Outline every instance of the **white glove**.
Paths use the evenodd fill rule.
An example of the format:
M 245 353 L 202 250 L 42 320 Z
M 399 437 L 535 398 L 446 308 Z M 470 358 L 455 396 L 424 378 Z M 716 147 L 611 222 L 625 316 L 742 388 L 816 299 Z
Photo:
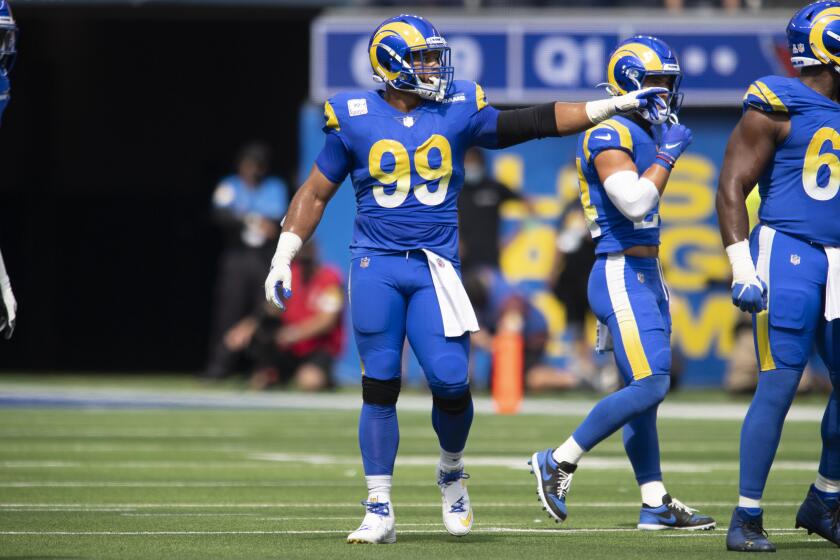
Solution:
M 622 95 L 600 100 L 588 102 L 585 107 L 589 118 L 595 125 L 617 114 L 625 114 L 641 108 L 646 108 L 653 113 L 657 113 L 657 107 L 666 109 L 665 101 L 661 99 L 660 95 L 668 92 L 667 88 L 655 87 L 648 87 Z
M 15 328 L 17 304 L 11 285 L 10 280 L 6 272 L 5 266 L 1 254 L 0 257 L 0 297 L 2 297 L 2 309 L 0 309 L 0 331 L 7 340 L 11 338 Z
M 732 300 L 734 305 L 747 312 L 758 313 L 767 308 L 768 300 L 767 285 L 758 275 L 751 257 L 748 241 L 743 240 L 725 247 L 731 264 L 733 273 L 732 292 Z
M 303 242 L 299 236 L 290 232 L 283 232 L 280 236 L 275 254 L 272 260 L 270 270 L 264 284 L 266 300 L 272 303 L 281 310 L 285 310 L 285 306 L 281 298 L 281 290 L 283 299 L 289 299 L 292 295 L 292 276 L 290 266 L 292 260 L 302 246 Z

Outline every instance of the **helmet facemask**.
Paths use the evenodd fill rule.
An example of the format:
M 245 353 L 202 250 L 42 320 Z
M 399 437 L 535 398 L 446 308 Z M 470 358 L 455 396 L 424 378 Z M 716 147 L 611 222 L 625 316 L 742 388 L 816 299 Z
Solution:
M 400 76 L 403 81 L 414 84 L 410 90 L 424 98 L 438 102 L 442 101 L 448 92 L 453 80 L 454 68 L 451 64 L 451 52 L 449 46 L 444 46 L 414 50 L 410 52 L 410 64 L 413 71 L 409 74 Z

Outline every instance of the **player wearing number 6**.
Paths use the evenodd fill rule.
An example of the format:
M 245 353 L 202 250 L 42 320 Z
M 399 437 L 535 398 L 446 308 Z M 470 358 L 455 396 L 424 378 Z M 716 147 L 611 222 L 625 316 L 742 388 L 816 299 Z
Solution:
M 368 489 L 367 511 L 361 526 L 347 538 L 352 543 L 392 543 L 396 539 L 390 489 L 399 436 L 395 407 L 400 389 L 402 349 L 406 335 L 421 364 L 433 396 L 432 423 L 441 447 L 439 466 L 434 474 L 442 496 L 443 520 L 446 530 L 455 535 L 467 535 L 473 522 L 462 457 L 474 413 L 467 374 L 469 333 L 479 328 L 458 273 L 457 197 L 463 185 L 465 151 L 470 147 L 501 148 L 537 138 L 577 133 L 616 114 L 647 106 L 653 113 L 662 102 L 655 95 L 665 90 L 656 87 L 590 103 L 553 103 L 504 112 L 489 105 L 479 84 L 454 79 L 447 42 L 429 22 L 418 16 L 403 15 L 384 21 L 371 35 L 368 54 L 375 81 L 385 84 L 384 90 L 348 92 L 336 95 L 325 103 L 325 144 L 310 173 L 291 202 L 265 287 L 266 297 L 282 308 L 282 297 L 290 297 L 293 289 L 289 264 L 303 242 L 313 233 L 330 198 L 349 173 L 355 190 L 357 210 L 351 247 L 350 295 L 352 324 L 362 364 L 362 408 L 359 427 L 359 441 Z
M 840 1 L 822 1 L 800 9 L 786 28 L 793 66 L 800 70 L 799 78 L 769 76 L 753 81 L 744 98 L 744 114 L 730 137 L 720 178 L 717 205 L 722 236 L 733 270 L 732 302 L 753 314 L 753 326 L 760 373 L 757 390 L 743 424 L 740 446 L 740 495 L 727 536 L 727 549 L 739 551 L 775 551 L 775 547 L 764 534 L 760 501 L 781 436 L 782 427 L 814 342 L 829 369 L 833 388 L 821 427 L 823 445 L 818 475 L 797 514 L 795 524 L 840 545 L 840 404 L 837 393 L 840 383 L 840 161 Z M 761 202 L 758 223 L 748 240 L 748 221 L 744 198 L 758 181 Z

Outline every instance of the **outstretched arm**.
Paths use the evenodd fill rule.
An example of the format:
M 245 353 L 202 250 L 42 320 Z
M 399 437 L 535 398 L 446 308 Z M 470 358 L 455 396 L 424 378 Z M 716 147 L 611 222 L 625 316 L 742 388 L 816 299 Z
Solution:
M 755 185 L 766 166 L 773 156 L 777 145 L 788 135 L 790 123 L 786 117 L 762 112 L 755 109 L 748 109 L 731 134 L 726 150 L 716 197 L 716 206 L 722 239 L 732 267 L 733 277 L 732 302 L 745 312 L 757 313 L 766 308 L 766 287 L 762 279 L 758 278 L 751 256 L 747 239 L 749 234 L 749 221 L 745 201 L 749 192 Z
M 584 103 L 568 103 L 556 102 L 519 109 L 501 111 L 498 115 L 497 125 L 498 142 L 496 147 L 502 148 L 514 145 L 537 138 L 563 136 L 579 133 L 617 114 L 631 112 L 642 107 L 664 106 L 664 102 L 657 96 L 668 91 L 663 88 L 645 88 L 625 95 Z
M 305 241 L 309 239 L 323 216 L 324 209 L 341 184 L 335 183 L 326 177 L 317 166 L 313 165 L 310 175 L 297 191 L 291 201 L 278 242 L 276 251 L 271 263 L 271 268 L 264 284 L 266 299 L 281 309 L 285 308 L 281 298 L 289 298 L 292 294 L 291 262 Z

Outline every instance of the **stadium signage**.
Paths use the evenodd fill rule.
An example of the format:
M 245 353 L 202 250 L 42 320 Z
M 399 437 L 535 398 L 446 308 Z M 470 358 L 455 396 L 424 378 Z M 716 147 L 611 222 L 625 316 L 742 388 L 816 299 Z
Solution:
M 621 39 L 637 33 L 656 34 L 677 50 L 685 75 L 683 85 L 686 106 L 738 106 L 751 80 L 766 74 L 791 72 L 783 32 L 787 21 L 784 17 L 728 18 L 725 22 L 697 19 L 638 18 L 605 13 L 601 17 L 580 18 L 529 15 L 522 17 L 471 17 L 438 15 L 432 18 L 450 43 L 457 78 L 478 81 L 484 88 L 491 103 L 516 104 L 597 98 L 603 94 L 595 86 L 605 81 L 604 70 L 609 53 Z M 328 14 L 313 21 L 311 40 L 310 98 L 318 103 L 341 90 L 373 87 L 367 53 L 367 45 L 371 31 L 385 16 L 381 14 L 361 16 L 356 15 Z

